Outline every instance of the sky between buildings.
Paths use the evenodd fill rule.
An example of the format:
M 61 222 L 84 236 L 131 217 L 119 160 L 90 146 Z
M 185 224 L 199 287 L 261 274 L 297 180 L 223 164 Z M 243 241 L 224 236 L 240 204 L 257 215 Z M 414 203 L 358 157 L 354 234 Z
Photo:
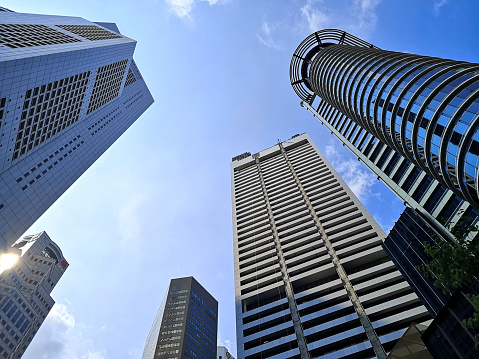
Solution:
M 477 45 L 479 2 L 462 0 L 315 0 L 41 0 L 5 0 L 1 5 L 18 12 L 78 16 L 93 21 L 115 22 L 123 34 L 138 41 L 134 58 L 156 102 L 51 208 L 27 233 L 45 230 L 61 247 L 71 266 L 53 292 L 56 304 L 25 355 L 25 359 L 55 358 L 66 359 L 140 358 L 147 335 L 171 278 L 193 275 L 219 302 L 219 342 L 235 353 L 235 333 L 230 162 L 232 157 L 247 151 L 255 153 L 299 133 L 307 132 L 385 230 L 390 230 L 404 206 L 302 107 L 289 82 L 289 64 L 295 48 L 311 32 L 326 28 L 343 29 L 384 49 L 477 62 L 479 53 Z

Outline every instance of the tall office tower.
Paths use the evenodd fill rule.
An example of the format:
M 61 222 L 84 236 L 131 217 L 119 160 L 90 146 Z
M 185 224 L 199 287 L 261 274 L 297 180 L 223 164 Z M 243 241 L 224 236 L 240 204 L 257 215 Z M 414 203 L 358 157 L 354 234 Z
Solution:
M 180 358 L 197 359 L 216 359 L 217 347 L 217 324 L 218 302 L 192 277 L 172 279 L 147 338 L 142 359 L 155 359 L 159 358 L 170 359 Z
M 217 349 L 217 359 L 235 359 L 231 354 L 228 349 L 224 346 L 218 346 Z
M 307 135 L 303 133 L 254 155 L 247 153 L 233 158 L 231 165 L 232 181 L 237 340 L 238 359 L 279 358 L 384 358 L 412 321 L 420 323 L 430 320 L 428 312 L 383 250 L 382 245 L 385 234 Z
M 20 256 L 16 263 L 9 269 L 5 269 L 0 275 L 0 357 L 17 359 L 21 357 L 32 340 L 49 312 L 55 303 L 50 294 L 68 267 L 67 263 L 60 249 L 49 237 L 44 231 L 35 235 L 23 236 L 12 247 L 20 252 Z
M 13 243 L 76 181 L 154 101 L 132 57 L 136 45 L 135 41 L 121 34 L 114 23 L 93 23 L 78 17 L 39 15 L 0 11 L 0 134 L 0 250 L 4 251 Z
M 446 238 L 453 239 L 446 226 L 463 218 L 470 218 L 473 223 L 477 221 L 479 202 L 478 196 L 479 186 L 477 170 L 479 150 L 478 136 L 479 122 L 477 115 L 479 111 L 479 65 L 456 61 L 382 50 L 345 32 L 337 30 L 324 30 L 315 33 L 306 38 L 296 50 L 291 61 L 290 74 L 292 86 L 306 108 L 400 198 Z
M 424 242 L 434 245 L 440 239 L 412 209 L 406 208 L 390 232 L 384 243 L 384 249 L 419 297 L 434 319 L 427 329 L 422 334 L 422 340 L 434 357 L 460 358 L 464 359 L 476 357 L 479 353 L 475 349 L 479 344 L 475 336 L 479 331 L 461 325 L 462 320 L 473 317 L 474 312 L 474 305 L 468 295 L 479 295 L 479 284 L 477 280 L 467 287 L 458 290 L 451 294 L 445 295 L 441 289 L 436 287 L 430 277 L 426 277 L 419 268 L 429 261 L 423 246 Z

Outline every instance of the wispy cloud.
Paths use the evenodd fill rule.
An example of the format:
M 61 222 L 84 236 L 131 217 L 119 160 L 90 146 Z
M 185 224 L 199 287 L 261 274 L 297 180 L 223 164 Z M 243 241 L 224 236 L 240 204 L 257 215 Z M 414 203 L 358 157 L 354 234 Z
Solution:
M 377 214 L 374 214 L 373 217 L 375 220 L 384 231 L 387 235 L 395 224 L 395 220 L 391 218 L 389 220 L 385 220 L 382 218 L 384 217 Z
M 376 192 L 373 192 L 373 186 L 377 180 L 375 176 L 367 170 L 364 170 L 360 162 L 354 159 L 345 159 L 339 152 L 335 145 L 331 144 L 326 146 L 325 153 L 328 159 L 336 170 L 361 202 L 366 203 L 371 197 L 380 198 L 380 193 Z
M 306 22 L 308 31 L 312 32 L 327 28 L 339 28 L 361 37 L 367 38 L 370 32 L 376 27 L 377 19 L 376 8 L 382 0 L 354 0 L 349 2 L 349 6 L 343 7 L 330 7 L 326 5 L 326 1 L 322 0 L 307 0 L 300 9 L 302 20 Z
M 442 7 L 448 3 L 448 0 L 438 0 L 440 1 L 435 1 L 434 5 L 433 3 L 434 14 L 438 16 L 441 11 Z
M 320 0 L 307 0 L 304 6 L 300 8 L 301 15 L 308 25 L 309 32 L 314 32 L 329 27 L 330 19 L 330 15 L 328 15 L 327 10 L 324 6 L 324 1 Z
M 170 11 L 171 12 L 181 19 L 187 21 L 192 21 L 193 19 L 191 14 L 195 6 L 200 2 L 207 3 L 211 6 L 214 5 L 227 2 L 227 0 L 164 0 L 168 6 Z
M 266 46 L 270 48 L 277 49 L 281 49 L 282 47 L 274 40 L 273 35 L 274 32 L 276 27 L 272 25 L 264 18 L 261 27 L 260 31 L 257 35 L 258 38 L 261 43 Z
M 147 200 L 147 196 L 140 193 L 136 193 L 131 195 L 124 201 L 119 210 L 118 215 L 118 229 L 121 240 L 120 241 L 120 246 L 122 250 L 131 254 L 137 251 L 142 251 L 143 249 L 140 244 L 141 238 L 141 207 Z
M 105 349 L 92 348 L 91 340 L 88 339 L 91 328 L 85 326 L 76 322 L 74 316 L 68 309 L 66 305 L 60 303 L 56 303 L 42 325 L 34 340 L 30 345 L 23 357 L 25 359 L 48 359 L 52 358 L 61 359 L 104 359 L 107 357 Z

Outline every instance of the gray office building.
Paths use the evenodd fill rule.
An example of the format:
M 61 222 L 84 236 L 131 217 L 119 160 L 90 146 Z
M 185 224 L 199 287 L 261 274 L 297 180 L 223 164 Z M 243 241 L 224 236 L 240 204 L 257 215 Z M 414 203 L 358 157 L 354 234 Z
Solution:
M 44 231 L 35 235 L 24 236 L 15 243 L 12 250 L 16 250 L 20 257 L 12 268 L 2 270 L 0 265 L 0 358 L 9 358 L 16 359 L 21 358 L 27 348 L 55 303 L 51 293 L 69 265 L 57 244 L 51 240 Z
M 218 301 L 192 277 L 185 277 L 171 280 L 168 290 L 165 295 L 147 338 L 142 359 L 177 359 L 181 358 L 194 359 L 216 359 L 217 351 L 217 323 Z
M 383 358 L 413 321 L 420 323 L 428 322 L 431 318 L 426 309 L 381 247 L 386 235 L 306 134 L 302 134 L 253 155 L 248 152 L 233 158 L 231 165 L 233 208 L 235 288 L 238 359 L 280 358 Z
M 0 143 L 0 251 L 5 251 L 99 158 L 141 115 L 153 103 L 153 99 L 133 58 L 136 41 L 122 34 L 114 23 L 94 23 L 78 17 L 27 14 L 8 11 L 0 9 L 0 126 L 1 130 Z
M 453 240 L 447 227 L 465 219 L 470 224 L 477 223 L 479 203 L 478 194 L 479 114 L 479 65 L 470 63 L 382 50 L 369 43 L 341 30 L 322 30 L 309 35 L 298 47 L 293 55 L 290 70 L 291 83 L 303 106 L 309 111 L 408 206 L 412 208 L 425 222 L 446 239 Z

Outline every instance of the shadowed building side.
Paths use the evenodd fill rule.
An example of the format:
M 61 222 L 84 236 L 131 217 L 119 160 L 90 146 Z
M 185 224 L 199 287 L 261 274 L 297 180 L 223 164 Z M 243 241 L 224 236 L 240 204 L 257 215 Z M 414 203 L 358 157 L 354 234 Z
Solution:
M 217 349 L 217 326 L 218 302 L 192 277 L 172 279 L 146 341 L 142 359 L 161 359 L 182 358 L 195 359 L 199 358 L 210 359 L 216 359 Z

